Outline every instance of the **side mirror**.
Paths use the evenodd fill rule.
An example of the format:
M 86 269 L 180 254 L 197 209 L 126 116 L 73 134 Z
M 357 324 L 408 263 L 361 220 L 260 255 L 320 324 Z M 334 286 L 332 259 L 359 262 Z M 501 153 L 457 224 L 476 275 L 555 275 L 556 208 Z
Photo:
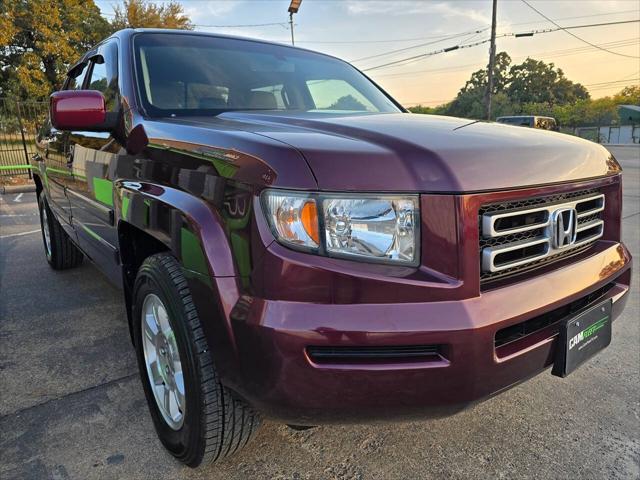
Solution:
M 114 126 L 112 116 L 106 112 L 105 99 L 101 92 L 93 90 L 71 90 L 67 91 L 61 91 L 53 93 L 50 98 L 50 116 L 52 125 L 59 130 L 110 131 Z

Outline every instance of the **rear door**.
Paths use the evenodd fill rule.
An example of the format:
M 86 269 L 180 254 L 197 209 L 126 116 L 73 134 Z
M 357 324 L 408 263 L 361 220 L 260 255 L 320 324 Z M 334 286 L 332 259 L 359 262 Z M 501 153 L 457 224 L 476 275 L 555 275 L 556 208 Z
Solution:
M 69 184 L 67 193 L 71 206 L 73 222 L 80 246 L 87 255 L 115 282 L 121 281 L 117 248 L 117 231 L 114 221 L 113 185 L 115 166 L 118 155 L 123 149 L 110 132 L 70 131 L 68 141 L 73 181 Z M 118 86 L 118 67 L 117 63 L 118 49 L 117 40 L 111 39 L 100 46 L 88 56 L 88 78 L 84 88 L 102 92 L 105 98 L 108 112 L 118 112 L 120 104 L 120 94 Z

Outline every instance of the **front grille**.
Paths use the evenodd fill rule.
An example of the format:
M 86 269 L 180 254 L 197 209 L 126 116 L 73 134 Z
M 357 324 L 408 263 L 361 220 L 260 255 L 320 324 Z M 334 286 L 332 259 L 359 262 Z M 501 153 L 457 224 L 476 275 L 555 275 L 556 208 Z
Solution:
M 441 345 L 401 345 L 399 346 L 357 346 L 353 347 L 325 346 L 311 346 L 307 347 L 307 352 L 310 358 L 316 363 L 339 362 L 369 362 L 378 360 L 387 361 L 402 361 L 432 359 L 440 359 Z
M 584 190 L 562 194 L 515 201 L 484 205 L 479 212 L 479 251 L 481 271 L 481 283 L 519 273 L 584 251 L 603 235 L 604 229 L 603 213 L 605 205 L 605 196 L 596 190 Z

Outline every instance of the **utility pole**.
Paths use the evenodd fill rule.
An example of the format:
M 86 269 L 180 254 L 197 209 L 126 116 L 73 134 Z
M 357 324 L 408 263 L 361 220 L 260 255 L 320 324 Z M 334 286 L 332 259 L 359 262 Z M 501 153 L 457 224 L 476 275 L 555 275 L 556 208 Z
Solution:
M 489 63 L 487 77 L 487 88 L 485 98 L 487 120 L 491 120 L 492 110 L 492 96 L 493 90 L 496 46 L 495 42 L 496 38 L 496 24 L 497 0 L 493 0 L 492 24 L 491 29 L 490 52 Z
M 293 12 L 290 12 L 290 17 L 289 24 L 290 22 L 291 41 L 293 46 L 295 45 L 294 36 L 294 31 L 293 16 Z
M 291 34 L 291 39 L 292 45 L 295 45 L 294 38 L 294 24 L 293 17 L 294 13 L 298 13 L 302 0 L 291 0 L 290 7 L 289 5 L 288 12 L 290 17 L 289 21 Z

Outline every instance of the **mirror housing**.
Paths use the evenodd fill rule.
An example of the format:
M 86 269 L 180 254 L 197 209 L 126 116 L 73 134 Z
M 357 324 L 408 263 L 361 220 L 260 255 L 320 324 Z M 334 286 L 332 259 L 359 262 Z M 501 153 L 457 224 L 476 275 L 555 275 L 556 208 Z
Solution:
M 52 125 L 59 130 L 107 131 L 112 130 L 115 125 L 113 125 L 113 115 L 107 113 L 104 97 L 101 92 L 93 90 L 67 90 L 53 93 L 50 98 L 50 116 Z

